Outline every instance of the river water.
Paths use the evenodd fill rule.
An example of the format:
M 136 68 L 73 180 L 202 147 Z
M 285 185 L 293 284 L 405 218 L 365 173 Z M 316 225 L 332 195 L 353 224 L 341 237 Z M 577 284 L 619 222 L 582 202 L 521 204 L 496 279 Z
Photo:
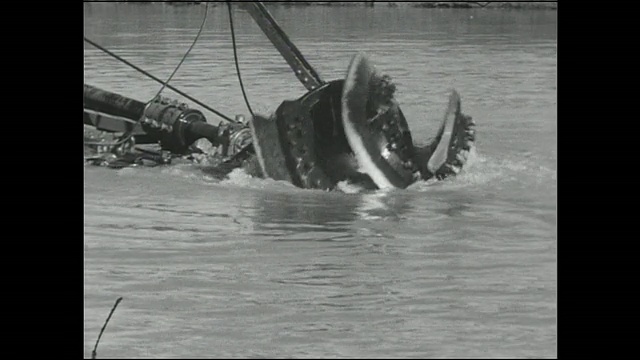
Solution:
M 116 298 L 123 297 L 99 344 L 98 357 L 160 358 L 279 357 L 428 357 L 556 357 L 557 348 L 557 12 L 486 9 L 418 9 L 407 7 L 267 7 L 324 80 L 343 78 L 352 55 L 364 50 L 379 69 L 392 77 L 398 86 L 397 97 L 416 140 L 432 137 L 444 114 L 449 90 L 455 88 L 461 93 L 463 110 L 477 121 L 477 150 L 460 176 L 440 182 L 420 182 L 403 191 L 369 192 L 347 187 L 335 192 L 303 190 L 286 183 L 256 179 L 236 170 L 225 181 L 212 178 L 195 165 L 114 170 L 85 165 L 84 200 L 84 355 L 89 357 L 99 332 Z M 161 78 L 168 78 L 197 33 L 205 7 L 137 4 L 84 3 L 84 35 Z M 228 115 L 247 114 L 235 72 L 226 7 L 210 7 L 205 31 L 171 84 Z M 306 92 L 246 12 L 235 10 L 234 16 L 243 80 L 254 111 L 269 114 L 285 99 L 295 99 Z M 161 86 L 86 44 L 84 50 L 85 83 L 143 101 L 153 97 Z M 216 124 L 221 120 L 204 110 L 209 122 Z M 182 99 L 168 89 L 164 95 Z

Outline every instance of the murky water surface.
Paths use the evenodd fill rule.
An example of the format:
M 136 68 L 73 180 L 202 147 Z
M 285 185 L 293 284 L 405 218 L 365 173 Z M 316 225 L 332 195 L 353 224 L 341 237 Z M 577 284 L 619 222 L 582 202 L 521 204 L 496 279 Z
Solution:
M 405 191 L 329 193 L 298 189 L 286 183 L 255 179 L 237 170 L 225 181 L 214 180 L 194 165 L 116 170 L 85 166 L 85 357 L 89 355 L 102 325 L 117 296 L 124 297 L 108 326 L 97 350 L 101 357 L 557 357 L 557 164 L 557 11 L 450 10 L 374 7 L 269 7 L 273 15 L 324 79 L 343 78 L 352 55 L 364 50 L 380 70 L 392 76 L 398 86 L 397 96 L 416 140 L 427 139 L 436 131 L 446 108 L 448 90 L 455 88 L 462 94 L 463 110 L 477 121 L 477 150 L 467 168 L 457 178 L 439 182 L 417 183 Z M 84 35 L 163 79 L 167 78 L 191 43 L 201 24 L 204 6 L 84 4 Z M 247 114 L 235 73 L 226 7 L 210 8 L 206 30 L 171 84 L 228 115 Z M 253 110 L 269 114 L 284 100 L 297 98 L 306 92 L 246 12 L 234 12 L 241 69 Z M 84 69 L 85 83 L 145 101 L 157 93 L 159 85 L 85 44 Z M 214 114 L 204 111 L 210 123 L 221 121 Z M 182 99 L 168 89 L 165 95 Z

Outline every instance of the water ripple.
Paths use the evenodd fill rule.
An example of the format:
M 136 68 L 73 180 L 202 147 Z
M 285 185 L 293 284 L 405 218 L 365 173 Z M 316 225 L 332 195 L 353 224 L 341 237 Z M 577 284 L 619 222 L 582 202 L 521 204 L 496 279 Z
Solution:
M 191 357 L 402 358 L 555 357 L 557 353 L 557 216 L 557 20 L 555 12 L 456 10 L 373 7 L 267 7 L 324 79 L 342 78 L 355 51 L 366 51 L 380 71 L 390 74 L 398 86 L 397 96 L 417 142 L 425 141 L 438 129 L 451 87 L 461 92 L 463 110 L 477 120 L 477 150 L 460 176 L 440 182 L 418 182 L 405 191 L 372 192 L 343 185 L 344 192 L 306 191 L 284 182 L 256 179 L 237 169 L 225 180 L 209 177 L 201 167 L 185 164 L 166 167 L 116 170 L 84 167 L 85 356 L 89 355 L 114 298 L 124 297 L 101 340 L 98 357 Z M 138 4 L 85 3 L 85 35 L 163 79 L 169 76 L 199 28 L 203 7 Z M 234 68 L 226 8 L 220 5 L 211 9 L 206 30 L 171 84 L 227 114 L 246 113 Z M 305 91 L 276 51 L 245 12 L 235 12 L 241 69 L 252 107 L 268 115 L 284 100 L 299 98 Z M 143 101 L 153 97 L 160 86 L 87 45 L 84 50 L 84 82 Z M 214 114 L 204 112 L 211 124 L 220 121 Z M 181 97 L 167 90 L 166 96 Z

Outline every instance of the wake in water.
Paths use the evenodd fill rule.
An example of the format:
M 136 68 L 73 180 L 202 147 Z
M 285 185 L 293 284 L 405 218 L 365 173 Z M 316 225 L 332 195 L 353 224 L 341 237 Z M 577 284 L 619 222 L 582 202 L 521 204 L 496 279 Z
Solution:
M 456 190 L 467 189 L 472 190 L 487 185 L 492 185 L 511 182 L 521 182 L 523 178 L 533 182 L 556 181 L 556 170 L 544 166 L 529 158 L 509 159 L 502 159 L 483 155 L 474 148 L 470 151 L 465 168 L 455 177 L 449 178 L 441 181 L 434 179 L 416 182 L 406 190 L 422 193 L 438 190 Z M 195 185 L 238 188 L 243 189 L 263 190 L 299 193 L 311 192 L 323 194 L 324 190 L 301 189 L 286 181 L 260 178 L 252 175 L 244 169 L 237 168 L 226 174 L 216 174 L 214 165 L 204 163 L 186 163 L 150 168 L 140 167 L 117 170 L 119 175 L 125 177 L 156 177 L 160 174 L 171 182 L 187 181 Z M 401 190 L 372 190 L 362 186 L 345 181 L 340 181 L 335 191 L 345 194 L 385 194 L 398 192 Z

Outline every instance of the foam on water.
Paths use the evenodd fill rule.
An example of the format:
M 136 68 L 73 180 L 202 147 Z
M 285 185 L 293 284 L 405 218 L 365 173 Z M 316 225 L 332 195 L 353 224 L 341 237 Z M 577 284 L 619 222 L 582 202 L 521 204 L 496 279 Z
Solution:
M 285 181 L 279 181 L 267 178 L 266 179 L 255 177 L 249 174 L 243 169 L 237 168 L 227 175 L 229 176 L 221 181 L 220 182 L 221 185 L 234 187 L 254 189 L 260 189 L 281 190 L 290 191 L 298 189 L 295 185 Z
M 543 166 L 530 157 L 508 158 L 500 158 L 484 155 L 473 148 L 469 153 L 467 162 L 459 174 L 441 181 L 430 179 L 426 181 L 419 181 L 409 186 L 408 191 L 427 192 L 435 190 L 469 188 L 506 182 L 526 180 L 535 184 L 539 184 L 549 181 L 556 181 L 556 170 Z M 301 189 L 288 182 L 254 177 L 241 168 L 235 169 L 223 177 L 214 176 L 207 172 L 208 167 L 197 164 L 175 164 L 164 167 L 152 168 L 133 167 L 116 170 L 118 177 L 156 177 L 158 172 L 165 178 L 188 182 L 196 185 L 217 186 L 263 190 L 297 192 L 323 192 L 315 190 Z M 346 181 L 337 183 L 337 191 L 346 194 L 359 194 L 396 192 L 401 190 L 382 190 L 372 191 Z

